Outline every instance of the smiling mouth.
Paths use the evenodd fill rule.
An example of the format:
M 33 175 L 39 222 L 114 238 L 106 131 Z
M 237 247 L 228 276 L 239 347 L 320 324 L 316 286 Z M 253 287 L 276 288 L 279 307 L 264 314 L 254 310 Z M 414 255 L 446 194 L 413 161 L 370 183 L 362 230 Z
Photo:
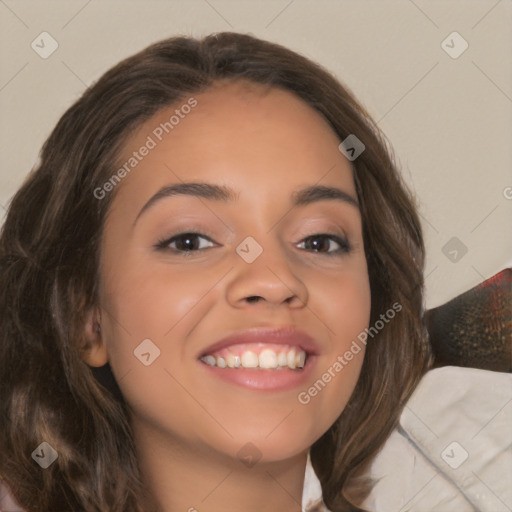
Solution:
M 201 361 L 210 366 L 214 366 L 220 368 L 229 368 L 234 369 L 238 368 L 258 370 L 282 370 L 286 369 L 297 370 L 303 369 L 307 358 L 307 353 L 301 348 L 297 346 L 264 344 L 248 344 L 244 345 L 234 345 L 210 354 L 206 354 L 199 358 Z

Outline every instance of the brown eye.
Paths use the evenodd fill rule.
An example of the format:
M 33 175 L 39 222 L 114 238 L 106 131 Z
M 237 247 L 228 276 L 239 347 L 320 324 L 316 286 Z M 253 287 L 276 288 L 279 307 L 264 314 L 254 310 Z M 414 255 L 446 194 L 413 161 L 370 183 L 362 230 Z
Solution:
M 213 242 L 206 236 L 199 233 L 191 232 L 176 234 L 170 238 L 160 241 L 155 247 L 159 249 L 167 249 L 176 252 L 186 253 L 198 251 L 213 246 Z M 205 242 L 201 243 L 200 239 L 204 240 L 211 245 L 205 247 Z
M 336 235 L 322 234 L 315 234 L 317 235 L 312 235 L 306 238 L 301 243 L 305 246 L 304 249 L 308 250 L 329 256 L 339 255 L 350 251 L 350 246 L 347 240 Z M 333 247 L 333 242 L 338 245 L 338 249 L 334 246 L 334 250 L 329 250 Z

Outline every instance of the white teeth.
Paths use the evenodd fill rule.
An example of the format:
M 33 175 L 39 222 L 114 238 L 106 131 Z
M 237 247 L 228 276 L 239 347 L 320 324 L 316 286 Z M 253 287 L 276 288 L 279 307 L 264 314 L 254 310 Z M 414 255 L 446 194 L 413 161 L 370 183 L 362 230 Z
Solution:
M 264 348 L 259 355 L 250 350 L 244 351 L 241 356 L 229 353 L 225 357 L 221 356 L 205 355 L 200 359 L 210 366 L 216 366 L 220 368 L 244 368 L 279 369 L 283 368 L 296 369 L 303 369 L 306 359 L 306 352 L 302 350 L 293 348 L 287 351 L 281 351 L 277 355 L 275 351 L 269 348 Z
M 245 351 L 242 355 L 241 359 L 241 363 L 242 367 L 247 368 L 254 368 L 258 367 L 259 361 L 258 355 L 251 351 Z
M 231 368 L 236 368 L 240 367 L 241 363 L 240 357 L 236 355 L 230 354 L 228 354 L 226 358 L 227 366 Z
M 215 357 L 211 355 L 207 355 L 202 358 L 207 364 L 211 366 L 215 366 L 216 364 L 216 359 Z
M 287 357 L 288 367 L 292 369 L 295 369 L 296 367 L 296 354 L 294 349 L 292 349 L 288 352 Z
M 277 368 L 277 357 L 274 351 L 270 349 L 264 349 L 259 355 L 259 364 L 260 368 Z
M 279 365 L 279 366 L 283 367 L 288 365 L 287 356 L 285 352 L 280 352 L 277 357 L 277 361 Z

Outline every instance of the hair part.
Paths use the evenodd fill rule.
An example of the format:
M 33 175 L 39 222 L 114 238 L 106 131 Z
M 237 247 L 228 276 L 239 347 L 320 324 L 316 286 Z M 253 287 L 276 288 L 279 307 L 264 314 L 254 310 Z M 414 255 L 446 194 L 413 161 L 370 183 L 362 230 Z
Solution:
M 368 343 L 360 378 L 346 408 L 333 425 L 311 448 L 311 461 L 321 483 L 324 502 L 332 512 L 355 510 L 369 488 L 369 482 L 360 477 L 397 423 L 401 409 L 432 361 L 423 318 L 423 279 L 424 249 L 421 228 L 413 197 L 398 172 L 387 140 L 355 97 L 328 71 L 302 56 L 279 45 L 247 35 L 227 32 L 202 38 L 174 37 L 154 44 L 110 69 L 63 115 L 42 148 L 40 162 L 13 197 L 0 237 L 0 388 L 3 394 L 0 403 L 0 471 L 12 486 L 16 496 L 32 511 L 65 510 L 143 512 L 154 506 L 139 472 L 126 404 L 118 393 L 107 391 L 81 356 L 88 346 L 83 332 L 87 313 L 97 305 L 102 231 L 115 191 L 99 201 L 94 195 L 117 168 L 120 153 L 131 132 L 159 111 L 207 89 L 221 80 L 240 80 L 290 91 L 324 116 L 341 140 L 354 133 L 366 148 L 352 165 L 363 222 L 363 234 L 371 291 L 371 325 L 396 301 L 404 309 Z M 44 471 L 38 471 L 30 453 L 44 440 L 59 452 L 58 460 Z

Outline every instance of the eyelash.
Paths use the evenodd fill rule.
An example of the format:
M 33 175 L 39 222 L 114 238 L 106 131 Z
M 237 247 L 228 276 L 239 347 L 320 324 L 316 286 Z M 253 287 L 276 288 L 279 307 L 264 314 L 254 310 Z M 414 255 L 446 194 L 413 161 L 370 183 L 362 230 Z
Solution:
M 209 242 L 214 243 L 209 236 L 199 232 L 187 231 L 172 236 L 172 237 L 160 240 L 154 247 L 158 250 L 171 252 L 181 254 L 185 256 L 191 253 L 200 251 L 205 249 L 189 250 L 180 250 L 169 247 L 169 245 L 178 239 L 186 237 L 190 238 L 196 236 L 207 239 Z M 334 234 L 322 233 L 310 235 L 300 242 L 301 244 L 308 240 L 322 237 L 326 237 L 332 240 L 338 244 L 340 248 L 330 252 L 321 252 L 313 251 L 313 252 L 329 257 L 341 256 L 350 252 L 351 250 L 351 246 L 347 239 Z

